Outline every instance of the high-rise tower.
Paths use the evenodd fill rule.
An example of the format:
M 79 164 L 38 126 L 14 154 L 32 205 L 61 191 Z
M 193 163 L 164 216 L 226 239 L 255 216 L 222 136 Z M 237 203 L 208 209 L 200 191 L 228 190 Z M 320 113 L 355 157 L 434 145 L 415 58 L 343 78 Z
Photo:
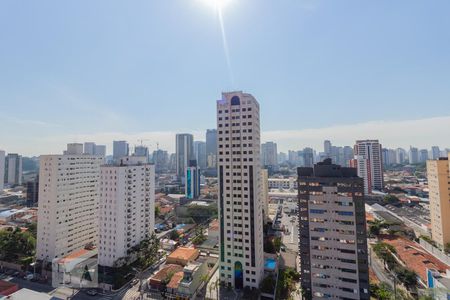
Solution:
M 217 101 L 218 158 L 219 198 L 220 238 L 220 280 L 228 286 L 236 288 L 242 288 L 247 286 L 251 288 L 258 288 L 264 272 L 263 255 L 263 211 L 261 198 L 260 151 L 260 128 L 259 105 L 253 95 L 240 92 L 222 93 L 222 100 Z
M 301 264 L 301 286 L 306 295 L 305 299 L 337 298 L 342 299 L 369 299 L 369 285 L 368 262 L 363 179 L 358 178 L 356 169 L 343 167 L 331 163 L 329 158 L 317 164 L 313 168 L 307 167 L 298 168 L 299 231 L 299 252 Z

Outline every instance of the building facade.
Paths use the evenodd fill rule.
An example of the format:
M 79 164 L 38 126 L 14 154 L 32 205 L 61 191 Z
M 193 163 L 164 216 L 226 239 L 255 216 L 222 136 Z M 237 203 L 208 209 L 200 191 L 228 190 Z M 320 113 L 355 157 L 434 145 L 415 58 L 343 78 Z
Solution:
M 369 285 L 368 260 L 363 180 L 357 176 L 356 169 L 343 167 L 331 163 L 331 159 L 326 159 L 325 161 L 317 164 L 312 168 L 298 168 L 299 233 L 299 252 L 301 264 L 301 285 L 307 299 L 337 298 L 342 299 L 369 299 Z
M 228 286 L 240 289 L 244 287 L 258 288 L 264 272 L 263 251 L 263 205 L 260 197 L 261 193 L 260 172 L 260 123 L 259 104 L 252 95 L 241 92 L 222 93 L 222 99 L 217 101 L 218 158 L 220 242 L 220 281 Z
M 429 194 L 430 209 L 431 227 L 432 239 L 439 245 L 443 247 L 450 242 L 450 193 L 449 158 L 440 158 L 437 160 L 427 160 L 427 170 Z
M 351 164 L 352 167 L 357 168 L 358 176 L 364 179 L 364 189 L 366 194 L 370 194 L 373 189 L 381 191 L 384 187 L 383 172 L 382 151 L 382 147 L 378 140 L 358 140 L 354 147 L 354 151 L 355 157 Z
M 5 161 L 4 182 L 9 185 L 12 186 L 17 185 L 21 185 L 22 183 L 22 156 L 19 155 L 14 153 L 10 153 L 6 156 Z
M 186 172 L 185 177 L 186 178 L 185 191 L 186 198 L 191 199 L 195 199 L 199 197 L 200 195 L 200 168 L 193 163 L 192 162 L 190 166 L 186 168 Z
M 176 134 L 176 165 L 177 175 L 180 180 L 184 183 L 184 177 L 186 168 L 188 167 L 191 160 L 195 160 L 194 149 L 193 138 L 193 134 Z
M 128 251 L 142 241 L 150 237 L 154 231 L 155 221 L 155 165 L 148 164 L 146 156 L 132 156 L 130 157 L 123 157 L 117 165 L 107 165 L 101 166 L 99 190 L 99 232 L 98 255 L 99 265 L 109 267 L 113 267 L 118 259 L 129 256 Z
M 44 155 L 40 156 L 38 216 L 36 255 L 37 259 L 49 262 L 54 259 L 63 257 L 90 244 L 97 245 L 98 225 L 98 183 L 100 171 L 100 167 L 104 160 L 102 156 L 83 155 L 82 149 L 79 153 L 60 155 Z
M 26 183 L 27 190 L 26 195 L 27 206 L 30 207 L 32 207 L 37 206 L 38 202 L 39 188 L 39 177 L 38 175 L 35 179 L 31 180 Z

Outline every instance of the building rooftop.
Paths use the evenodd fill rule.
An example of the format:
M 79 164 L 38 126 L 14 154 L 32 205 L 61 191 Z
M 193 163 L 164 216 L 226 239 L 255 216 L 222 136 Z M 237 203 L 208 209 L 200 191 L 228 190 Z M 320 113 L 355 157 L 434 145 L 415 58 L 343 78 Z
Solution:
M 331 159 L 327 158 L 325 160 L 314 165 L 314 167 L 301 167 L 297 169 L 298 177 L 330 177 L 351 178 L 358 178 L 356 168 L 341 167 L 340 165 L 333 164 Z
M 168 256 L 168 259 L 179 259 L 186 260 L 195 259 L 197 258 L 199 254 L 199 250 L 194 248 L 183 247 L 179 247 Z
M 432 255 L 427 252 L 418 244 L 401 237 L 395 236 L 383 236 L 383 241 L 391 245 L 396 249 L 397 255 L 405 264 L 407 266 L 418 274 L 422 281 L 426 283 L 427 281 L 427 269 L 435 269 L 441 273 L 445 273 L 450 267 L 436 258 Z
M 218 231 L 219 229 L 219 223 L 218 219 L 216 219 L 212 220 L 209 224 L 209 230 L 214 231 Z
M 167 278 L 167 276 L 171 273 L 173 273 L 182 272 L 183 268 L 182 266 L 174 264 L 169 264 L 167 265 L 166 265 L 154 275 L 151 278 L 151 280 L 160 281 L 162 281 Z
M 184 276 L 183 270 L 179 272 L 175 273 L 172 277 L 170 281 L 167 285 L 167 288 L 176 289 L 177 289 Z
M 4 298 L 6 300 L 21 300 L 25 299 L 30 300 L 62 300 L 62 299 L 49 295 L 45 293 L 37 292 L 29 289 L 23 288 L 19 290 Z

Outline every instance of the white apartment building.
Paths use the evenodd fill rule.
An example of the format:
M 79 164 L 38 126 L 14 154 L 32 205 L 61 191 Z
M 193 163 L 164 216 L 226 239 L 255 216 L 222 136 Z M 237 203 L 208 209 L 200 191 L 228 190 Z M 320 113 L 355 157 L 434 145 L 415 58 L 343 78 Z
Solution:
M 99 230 L 98 261 L 101 266 L 113 267 L 115 262 L 120 258 L 128 257 L 128 250 L 142 241 L 150 237 L 154 230 L 155 198 L 155 166 L 147 163 L 147 157 L 137 156 L 123 157 L 118 165 L 105 165 L 101 167 L 99 195 Z
M 260 123 L 259 104 L 252 95 L 241 92 L 222 93 L 222 100 L 217 101 L 218 160 L 220 243 L 220 280 L 228 286 L 240 289 L 244 287 L 258 288 L 264 272 L 263 233 L 263 204 L 261 199 L 260 146 Z
M 61 258 L 77 250 L 82 249 L 89 244 L 97 245 L 98 223 L 98 182 L 101 164 L 103 164 L 104 158 L 99 156 L 83 155 L 79 147 L 72 147 L 65 152 L 72 154 L 58 155 L 40 155 L 38 224 L 37 233 L 37 259 L 49 262 L 55 258 Z
M 366 194 L 370 194 L 373 189 L 378 190 L 382 190 L 384 185 L 383 174 L 382 151 L 382 147 L 378 140 L 358 140 L 354 147 L 354 151 L 355 159 L 351 162 L 351 166 L 357 168 L 358 176 L 364 178 L 364 189 Z

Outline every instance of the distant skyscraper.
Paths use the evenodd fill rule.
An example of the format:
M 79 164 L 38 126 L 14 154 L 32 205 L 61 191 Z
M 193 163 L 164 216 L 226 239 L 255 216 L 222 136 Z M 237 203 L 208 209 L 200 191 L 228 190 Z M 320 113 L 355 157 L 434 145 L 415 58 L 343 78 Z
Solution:
M 152 159 L 155 166 L 156 173 L 161 173 L 168 170 L 169 161 L 169 157 L 168 152 L 160 149 L 153 151 Z
M 5 177 L 5 151 L 1 150 L 0 151 L 0 194 L 3 193 Z
M 431 151 L 431 159 L 436 160 L 434 159 L 438 159 L 440 156 L 440 150 L 438 146 L 432 146 Z
M 288 162 L 293 165 L 296 166 L 297 166 L 299 162 L 299 158 L 298 151 L 289 150 L 288 153 Z
M 155 218 L 155 167 L 149 164 L 146 156 L 132 156 L 130 157 L 122 157 L 117 165 L 107 165 L 101 166 L 99 196 L 99 232 L 98 261 L 101 266 L 113 267 L 119 258 L 128 257 L 130 249 L 140 244 L 140 242 L 150 237 L 154 230 Z
M 218 168 L 217 167 L 217 130 L 215 129 L 208 129 L 206 132 L 206 150 L 207 164 L 207 168 L 214 169 Z
M 89 244 L 97 245 L 98 237 L 98 184 L 100 172 L 100 166 L 104 160 L 101 156 L 83 155 L 82 151 L 76 154 L 66 154 L 74 151 L 78 147 L 72 147 L 71 151 L 65 151 L 66 155 L 44 155 L 40 157 L 38 216 L 36 255 L 37 259 L 49 262 L 56 258 L 60 258 L 83 248 Z
M 382 191 L 384 185 L 383 176 L 382 155 L 381 151 L 382 147 L 378 140 L 357 140 L 354 149 L 355 158 L 352 162 L 351 166 L 357 168 L 358 175 L 364 179 L 364 189 L 366 194 L 370 194 L 373 189 Z
M 178 178 L 184 182 L 184 176 L 186 168 L 188 167 L 191 160 L 195 160 L 194 152 L 193 139 L 193 134 L 176 134 L 176 164 L 177 174 Z
M 431 228 L 432 238 L 439 246 L 443 247 L 450 242 L 450 183 L 449 185 L 450 179 L 449 164 L 450 154 L 449 157 L 443 158 L 442 157 L 437 160 L 427 160 L 427 170 L 429 194 L 430 213 L 431 221 Z
M 27 187 L 26 197 L 27 201 L 27 205 L 28 207 L 32 207 L 37 206 L 38 202 L 39 188 L 39 179 L 38 175 L 35 179 L 28 181 L 26 185 Z
M 314 150 L 311 148 L 307 148 L 309 147 L 305 148 L 304 147 L 302 156 L 303 158 L 303 166 L 308 167 L 312 167 L 314 164 Z
M 278 164 L 278 159 L 277 154 L 278 156 L 277 148 L 277 144 L 273 142 L 267 142 L 262 144 L 261 145 L 261 160 L 262 166 L 267 167 L 276 167 Z
M 129 156 L 129 146 L 127 142 L 125 141 L 113 141 L 113 160 L 115 161 L 119 161 L 120 158 L 127 156 Z
M 200 195 L 200 169 L 197 165 L 195 161 L 191 161 L 190 166 L 186 168 L 186 172 L 185 177 L 186 178 L 185 191 L 186 198 L 191 199 L 195 199 L 199 197 Z
M 426 163 L 426 162 L 428 159 L 428 150 L 424 149 L 421 149 L 419 152 L 419 162 L 422 163 Z
M 217 101 L 218 152 L 219 188 L 220 251 L 220 281 L 227 286 L 241 289 L 247 286 L 251 288 L 259 288 L 264 272 L 263 231 L 263 204 L 261 198 L 260 124 L 259 109 L 259 104 L 252 95 L 240 92 L 223 93 L 222 100 Z
M 417 148 L 411 146 L 409 152 L 409 163 L 411 164 L 415 164 L 419 163 L 419 152 Z
M 194 154 L 196 162 L 197 160 L 197 165 L 201 170 L 205 170 L 207 167 L 207 162 L 206 147 L 206 143 L 202 141 L 195 141 L 194 144 Z
M 396 151 L 396 163 L 399 164 L 404 164 L 406 160 L 406 150 L 405 150 L 401 148 L 397 148 Z
M 136 156 L 146 157 L 147 158 L 147 162 L 148 164 L 149 151 L 147 146 L 140 145 L 135 147 L 135 150 L 133 155 Z
M 331 158 L 310 168 L 298 168 L 299 224 L 299 252 L 301 267 L 301 286 L 306 295 L 305 299 L 333 298 L 346 299 L 369 299 L 369 282 L 364 192 L 363 180 L 357 176 L 356 169 L 343 167 L 331 164 Z
M 280 164 L 285 163 L 288 159 L 287 154 L 283 152 L 279 152 L 278 155 L 278 164 Z
M 6 156 L 5 161 L 5 175 L 4 179 L 5 183 L 11 186 L 17 185 L 21 185 L 22 183 L 22 156 L 12 153 L 10 153 Z
M 332 146 L 331 141 L 327 140 L 325 140 L 324 143 L 324 153 L 326 157 L 330 157 L 331 159 L 331 148 Z
M 354 154 L 353 153 L 353 148 L 349 146 L 344 146 L 343 150 L 344 156 L 344 164 L 343 162 L 342 166 L 348 167 L 350 166 L 350 162 L 353 158 Z
M 67 149 L 64 153 L 64 154 L 71 155 L 82 155 L 83 153 L 83 144 L 79 143 L 71 143 L 67 144 Z
M 104 157 L 106 156 L 106 145 L 95 145 L 94 154 L 97 155 Z
M 90 155 L 95 155 L 95 148 L 96 144 L 92 142 L 85 142 L 84 145 L 84 153 Z

